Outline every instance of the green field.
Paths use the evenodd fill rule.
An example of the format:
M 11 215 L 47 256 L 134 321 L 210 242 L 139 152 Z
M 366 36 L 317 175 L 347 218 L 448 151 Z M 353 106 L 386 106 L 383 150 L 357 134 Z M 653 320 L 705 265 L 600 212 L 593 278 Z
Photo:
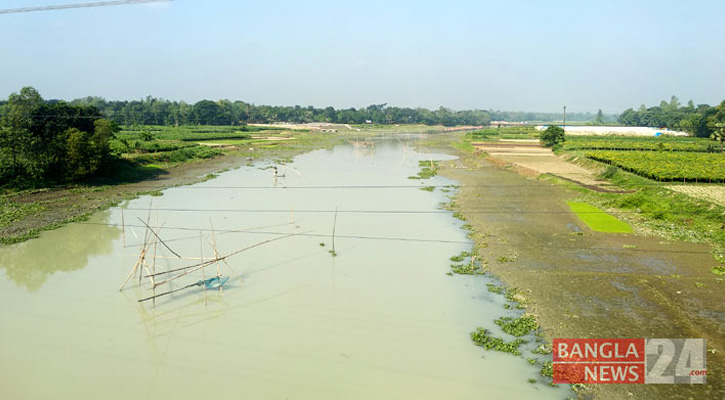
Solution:
M 283 132 L 282 128 L 247 126 L 136 126 L 126 128 L 116 134 L 109 144 L 112 152 L 117 155 L 140 164 L 161 163 L 178 163 L 193 159 L 202 159 L 211 158 L 222 153 L 222 149 L 201 145 L 200 143 L 212 142 L 229 146 L 242 146 L 260 141 L 252 138 L 252 134 L 258 134 L 270 137 L 278 136 Z
M 659 181 L 694 182 L 705 182 L 712 183 L 725 182 L 725 154 L 684 152 L 656 152 L 634 151 L 595 151 L 585 153 L 588 158 L 610 164 L 644 177 Z
M 615 217 L 606 213 L 602 210 L 589 204 L 580 202 L 567 202 L 571 210 L 591 229 L 595 231 L 611 233 L 632 233 L 632 227 L 626 223 L 621 221 Z
M 567 136 L 562 148 L 565 150 L 607 150 L 630 151 L 671 151 L 694 152 L 714 152 L 720 150 L 714 141 L 704 138 L 662 136 L 664 137 L 641 137 L 619 136 Z

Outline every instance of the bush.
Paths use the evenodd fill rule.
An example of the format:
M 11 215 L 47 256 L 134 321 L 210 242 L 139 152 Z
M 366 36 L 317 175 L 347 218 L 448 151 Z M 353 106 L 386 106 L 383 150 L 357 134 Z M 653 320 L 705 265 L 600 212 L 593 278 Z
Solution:
M 546 147 L 550 147 L 565 141 L 565 134 L 564 129 L 558 126 L 548 126 L 540 135 L 540 140 Z

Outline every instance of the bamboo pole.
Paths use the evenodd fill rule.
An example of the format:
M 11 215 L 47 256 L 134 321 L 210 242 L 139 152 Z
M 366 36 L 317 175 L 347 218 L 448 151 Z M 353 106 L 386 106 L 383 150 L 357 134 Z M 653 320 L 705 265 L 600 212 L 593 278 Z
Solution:
M 139 265 L 143 259 L 146 251 L 147 249 L 145 244 L 144 247 L 137 261 L 134 266 L 129 273 L 121 287 L 120 286 L 119 291 L 123 290 L 123 289 L 129 280 L 133 275 L 136 271 Z
M 155 274 L 158 275 L 174 272 L 185 271 L 164 280 L 155 284 L 158 286 L 174 280 L 206 267 L 214 263 L 225 259 L 255 247 L 278 240 L 280 240 L 291 236 L 295 236 L 306 232 L 296 233 L 270 239 L 251 245 L 224 256 L 220 257 L 217 259 L 211 260 L 194 265 L 180 268 L 173 270 L 157 273 Z
M 162 293 L 138 300 L 139 303 L 142 302 L 150 300 L 154 300 L 159 297 L 160 297 L 177 292 L 182 290 L 196 286 L 199 286 L 199 282 L 198 282 L 191 284 L 175 289 Z
M 336 222 L 338 210 L 336 206 L 333 225 L 332 236 L 332 253 L 334 257 L 336 255 L 335 244 L 335 240 Z
M 211 221 L 211 217 L 209 220 L 212 233 L 212 247 L 214 254 L 216 260 L 220 259 L 219 258 L 218 250 L 216 244 L 216 236 L 212 220 Z M 216 261 L 217 275 L 220 276 L 219 263 L 219 261 Z
M 177 258 L 181 259 L 182 257 L 167 245 L 159 236 L 149 225 L 139 218 L 138 218 L 156 238 L 160 241 L 162 245 L 168 249 L 171 253 L 177 256 Z
M 126 248 L 125 231 L 125 226 L 124 213 L 123 208 L 121 208 L 121 212 L 122 228 L 122 234 L 123 248 Z
M 200 256 L 203 262 L 203 236 L 200 230 Z M 208 304 L 207 300 L 206 285 L 204 287 L 204 298 L 205 306 L 209 305 Z M 205 276 L 204 269 L 202 269 L 202 279 L 205 280 Z

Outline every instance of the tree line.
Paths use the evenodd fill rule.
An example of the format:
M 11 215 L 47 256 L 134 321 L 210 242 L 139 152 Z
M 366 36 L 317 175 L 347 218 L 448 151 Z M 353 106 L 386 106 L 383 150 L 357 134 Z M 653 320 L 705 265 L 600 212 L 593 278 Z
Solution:
M 119 129 L 114 122 L 103 117 L 100 110 L 92 106 L 66 103 L 61 101 L 49 102 L 44 101 L 38 91 L 31 87 L 25 87 L 18 93 L 11 94 L 3 106 L 3 112 L 0 121 L 0 186 L 10 184 L 17 187 L 42 185 L 79 180 L 95 174 L 110 160 L 109 141 Z
M 144 99 L 129 101 L 114 101 L 92 96 L 70 101 L 70 105 L 95 108 L 106 118 L 120 125 L 128 126 L 137 125 L 164 125 L 168 126 L 191 125 L 241 125 L 255 123 L 287 122 L 292 123 L 327 123 L 360 124 L 370 123 L 379 124 L 418 124 L 451 126 L 460 125 L 488 125 L 491 118 L 487 111 L 475 110 L 456 111 L 443 107 L 437 109 L 390 107 L 385 104 L 377 104 L 362 108 L 336 109 L 332 107 L 321 108 L 296 106 L 279 106 L 257 105 L 240 101 L 220 100 L 216 101 L 204 100 L 191 104 L 181 101 L 172 101 L 149 96 Z M 58 102 L 50 99 L 49 103 Z
M 713 107 L 707 104 L 695 105 L 691 99 L 686 105 L 682 105 L 676 96 L 672 96 L 671 101 L 661 101 L 659 106 L 649 107 L 642 105 L 636 110 L 629 108 L 620 115 L 619 122 L 626 126 L 643 126 L 665 128 L 682 131 L 698 137 L 716 137 L 725 125 L 725 100 L 720 104 Z

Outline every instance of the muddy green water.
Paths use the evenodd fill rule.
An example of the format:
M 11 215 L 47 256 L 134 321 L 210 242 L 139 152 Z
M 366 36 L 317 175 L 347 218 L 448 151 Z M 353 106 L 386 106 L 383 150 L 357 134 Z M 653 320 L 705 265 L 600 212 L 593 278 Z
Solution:
M 538 367 L 530 366 L 523 358 L 484 350 L 473 345 L 468 334 L 479 325 L 500 333 L 491 320 L 514 312 L 502 310 L 500 296 L 487 292 L 488 277 L 448 276 L 450 257 L 471 247 L 458 221 L 438 207 L 447 198 L 445 192 L 388 186 L 443 185 L 456 183 L 437 176 L 423 182 L 406 178 L 417 173 L 419 160 L 448 158 L 443 155 L 418 153 L 406 142 L 380 140 L 372 151 L 347 145 L 297 156 L 287 169 L 279 164 L 281 177 L 273 181 L 269 161 L 229 171 L 208 182 L 163 191 L 163 196 L 140 198 L 99 214 L 86 223 L 68 225 L 34 240 L 0 249 L 0 399 L 170 399 L 195 397 L 277 399 L 469 399 L 494 398 L 541 399 L 565 397 L 569 392 L 526 381 L 538 377 Z M 163 228 L 161 236 L 177 253 L 189 258 L 213 255 L 210 227 L 214 226 L 216 247 L 224 255 L 251 244 L 287 233 L 300 234 L 246 251 L 220 265 L 221 273 L 231 278 L 222 291 L 205 292 L 197 287 L 160 298 L 156 306 L 136 301 L 151 294 L 146 283 L 117 291 L 138 256 L 145 231 L 138 217 Z M 184 265 L 159 246 L 156 260 L 160 269 Z M 214 266 L 175 285 L 179 287 L 215 272 Z M 339 210 L 336 223 L 335 258 L 330 254 L 335 207 Z

